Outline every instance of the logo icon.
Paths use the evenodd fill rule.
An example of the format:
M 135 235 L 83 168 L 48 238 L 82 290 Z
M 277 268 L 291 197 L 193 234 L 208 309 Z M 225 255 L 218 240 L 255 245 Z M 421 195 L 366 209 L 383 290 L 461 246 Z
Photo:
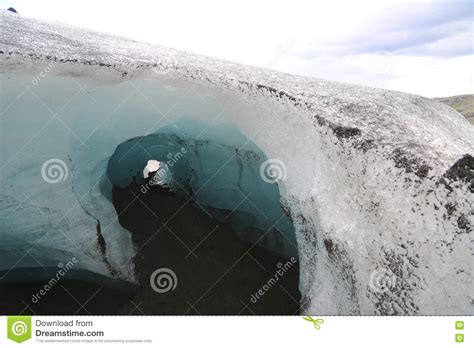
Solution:
M 388 51 L 379 51 L 372 54 L 369 58 L 368 65 L 370 70 L 374 73 L 378 75 L 385 75 L 392 74 L 395 70 L 397 62 L 395 55 Z
M 456 330 L 464 330 L 464 321 L 457 321 L 456 320 L 455 325 Z
M 381 293 L 387 292 L 390 289 L 394 288 L 397 280 L 395 275 L 389 270 L 383 268 L 381 269 L 375 270 L 370 274 L 369 283 L 370 287 L 374 292 Z
M 43 180 L 50 184 L 54 184 L 67 179 L 68 173 L 68 168 L 66 164 L 63 160 L 54 158 L 48 160 L 44 162 L 41 169 L 41 173 Z
M 168 268 L 159 268 L 152 273 L 150 277 L 150 284 L 153 290 L 158 293 L 165 293 L 170 291 L 175 290 L 178 280 L 176 275 L 174 271 Z
M 7 318 L 7 338 L 18 343 L 21 343 L 31 338 L 31 316 L 11 316 Z
M 464 334 L 456 334 L 455 337 L 455 342 L 460 343 L 464 342 Z
M 287 175 L 287 169 L 285 165 L 282 160 L 276 159 L 269 159 L 261 164 L 260 169 L 260 175 L 263 181 L 271 184 L 279 182 L 285 180 Z

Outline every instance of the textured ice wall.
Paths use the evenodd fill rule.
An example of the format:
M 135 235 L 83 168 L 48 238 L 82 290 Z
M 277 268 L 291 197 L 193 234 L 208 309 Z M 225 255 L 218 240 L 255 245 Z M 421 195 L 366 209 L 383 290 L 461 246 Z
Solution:
M 54 76 L 90 79 L 99 71 L 102 88 L 92 95 L 108 101 L 107 105 L 95 104 L 85 115 L 77 105 L 69 126 L 80 129 L 105 123 L 86 144 L 90 148 L 101 147 L 103 152 L 96 155 L 85 149 L 70 164 L 76 168 L 82 157 L 92 156 L 98 161 L 109 156 L 125 136 L 146 134 L 150 126 L 147 117 L 156 120 L 157 113 L 140 93 L 148 90 L 146 80 L 156 80 L 168 85 L 170 90 L 193 88 L 187 96 L 201 98 L 212 95 L 216 116 L 230 103 L 225 119 L 234 121 L 244 135 L 256 143 L 268 157 L 281 160 L 287 169 L 286 179 L 278 184 L 295 225 L 301 266 L 300 289 L 303 295 L 303 313 L 319 314 L 474 314 L 472 287 L 473 164 L 474 142 L 471 125 L 452 109 L 435 101 L 412 95 L 289 75 L 216 60 L 53 23 L 42 22 L 1 13 L 2 109 L 9 106 L 28 84 L 5 83 L 9 79 L 18 81 L 19 70 L 37 74 L 50 62 L 56 62 Z M 40 198 L 48 197 L 40 186 L 32 187 L 31 180 L 54 148 L 40 156 L 31 154 L 12 169 L 2 169 L 2 175 L 16 173 Z M 130 243 L 124 239 L 119 243 L 114 240 L 122 234 L 118 226 L 105 236 L 109 263 L 118 265 L 119 252 L 132 253 Z M 60 95 L 51 95 L 51 85 L 40 97 L 57 106 L 57 111 L 76 91 L 84 104 L 91 87 L 73 90 L 74 81 L 67 92 L 62 85 L 55 89 Z M 19 147 L 7 149 L 3 140 L 14 126 L 7 115 L 2 115 L 2 162 L 7 163 Z M 38 104 L 28 91 L 8 110 L 17 107 L 19 116 L 28 105 L 40 111 Z M 123 105 L 116 111 L 123 122 L 117 121 L 112 133 L 106 126 L 111 103 Z M 21 184 L 8 190 L 10 201 L 2 199 L 2 210 L 18 204 Z M 30 219 L 19 225 L 7 221 L 8 230 L 31 233 Z M 24 126 L 17 134 L 17 144 L 27 141 L 34 133 Z M 187 99 L 184 103 L 178 103 L 176 107 L 195 111 L 196 104 Z M 90 173 L 101 172 L 100 162 L 88 163 Z M 163 105 L 159 93 L 148 97 L 155 105 Z M 44 244 L 45 249 L 56 242 L 63 248 L 63 241 L 58 237 Z M 40 128 L 41 122 L 29 116 L 31 127 Z M 65 134 L 66 142 L 77 143 L 73 135 Z M 79 216 L 72 214 L 68 229 Z M 94 221 L 91 217 L 89 224 L 92 237 Z M 129 96 L 137 84 L 141 88 Z M 65 133 L 63 124 L 56 127 Z M 147 104 L 147 110 L 136 111 Z M 107 74 L 114 75 L 107 83 Z M 46 88 L 42 81 L 38 89 Z

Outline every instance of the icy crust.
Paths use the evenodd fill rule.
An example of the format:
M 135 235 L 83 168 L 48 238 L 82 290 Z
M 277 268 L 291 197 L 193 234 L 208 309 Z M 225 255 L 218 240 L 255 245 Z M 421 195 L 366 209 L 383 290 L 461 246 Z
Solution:
M 126 74 L 142 71 L 147 68 L 153 68 L 158 73 L 172 72 L 184 78 L 190 78 L 217 86 L 266 95 L 285 100 L 326 120 L 338 127 L 357 128 L 363 137 L 387 146 L 389 151 L 394 151 L 394 143 L 417 155 L 422 151 L 427 160 L 436 161 L 448 157 L 445 161 L 453 162 L 455 150 L 469 152 L 473 146 L 472 131 L 461 115 L 445 104 L 419 96 L 356 85 L 286 74 L 275 71 L 220 60 L 160 46 L 148 44 L 59 23 L 20 17 L 7 11 L 0 12 L 2 34 L 0 50 L 5 54 L 39 58 L 61 62 L 71 62 L 115 68 Z M 438 137 L 435 142 L 436 150 L 429 142 L 435 133 Z M 455 143 L 451 141 L 452 136 L 460 138 Z
M 301 265 L 300 287 L 304 314 L 474 314 L 472 280 L 473 170 L 474 138 L 471 125 L 458 113 L 439 102 L 413 95 L 290 75 L 217 60 L 64 25 L 25 18 L 2 11 L 0 15 L 2 75 L 27 69 L 38 71 L 51 60 L 63 64 L 56 74 L 74 71 L 86 79 L 103 70 L 117 71 L 116 80 L 102 84 L 153 79 L 178 87 L 197 82 L 211 95 L 226 94 L 252 106 L 230 111 L 226 119 L 235 123 L 243 133 L 259 146 L 268 157 L 281 159 L 288 169 L 287 179 L 278 184 L 295 227 Z M 121 252 L 134 253 L 129 242 L 116 243 L 112 237 L 122 235 L 118 225 L 114 234 L 105 235 L 109 262 L 116 264 Z M 105 148 L 96 160 L 104 160 L 113 153 L 113 147 L 127 139 L 123 135 L 102 138 Z M 2 199 L 2 210 L 7 211 L 18 202 L 13 190 L 7 200 Z M 272 126 L 254 136 L 255 124 L 269 120 Z M 2 213 L 2 224 L 15 231 L 17 225 L 6 221 Z M 255 104 L 260 106 L 260 118 L 253 114 Z M 21 228 L 26 233 L 32 226 L 25 223 Z M 2 100 L 7 80 L 2 78 Z M 13 95 L 5 99 L 2 106 L 13 100 Z M 133 279 L 133 269 L 124 278 Z M 103 205 L 104 198 L 98 196 L 96 201 Z M 280 136 L 279 130 L 285 130 L 287 137 Z M 98 261 L 102 266 L 88 265 L 95 269 L 106 266 Z M 86 65 L 81 71 L 73 67 Z M 379 285 L 385 278 L 385 288 Z

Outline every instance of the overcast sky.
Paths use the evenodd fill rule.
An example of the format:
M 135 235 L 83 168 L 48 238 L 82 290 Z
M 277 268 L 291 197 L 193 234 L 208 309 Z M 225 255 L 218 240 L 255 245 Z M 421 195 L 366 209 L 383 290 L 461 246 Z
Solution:
M 0 8 L 14 7 L 20 15 L 62 22 L 215 57 L 297 74 L 355 83 L 419 94 L 430 97 L 474 93 L 474 0 L 456 1 L 429 1 L 407 2 L 378 0 L 374 1 L 355 0 L 351 1 L 300 1 L 296 0 L 282 1 L 241 0 L 237 1 L 184 0 L 152 1 L 109 1 L 87 0 L 76 1 L 54 0 L 0 0 Z

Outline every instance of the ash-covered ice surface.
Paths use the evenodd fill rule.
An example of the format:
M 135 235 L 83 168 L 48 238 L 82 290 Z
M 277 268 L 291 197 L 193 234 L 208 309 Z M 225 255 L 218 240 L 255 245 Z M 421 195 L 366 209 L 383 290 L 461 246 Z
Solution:
M 30 281 L 45 281 L 56 275 L 58 265 L 78 260 L 63 278 L 79 280 L 94 278 L 96 282 L 109 287 L 137 284 L 147 287 L 142 256 L 153 258 L 153 252 L 139 253 L 147 239 L 133 228 L 137 223 L 125 223 L 113 201 L 113 192 L 135 185 L 136 196 L 126 194 L 132 207 L 153 190 L 142 175 L 149 159 L 167 163 L 175 194 L 212 221 L 226 225 L 241 242 L 282 258 L 299 257 L 300 314 L 398 315 L 474 314 L 472 232 L 473 220 L 474 138 L 471 126 L 461 115 L 442 103 L 414 95 L 297 76 L 231 63 L 60 24 L 26 18 L 0 10 L 1 112 L 0 270 L 3 284 Z M 267 272 L 261 277 L 241 278 L 252 286 L 239 288 L 245 303 L 273 276 Z M 182 293 L 179 301 L 206 303 L 208 287 L 196 287 L 196 294 Z M 212 274 L 217 285 L 235 267 L 232 262 Z M 156 258 L 160 263 L 149 267 L 166 267 L 166 259 Z M 154 301 L 148 293 L 139 298 Z

